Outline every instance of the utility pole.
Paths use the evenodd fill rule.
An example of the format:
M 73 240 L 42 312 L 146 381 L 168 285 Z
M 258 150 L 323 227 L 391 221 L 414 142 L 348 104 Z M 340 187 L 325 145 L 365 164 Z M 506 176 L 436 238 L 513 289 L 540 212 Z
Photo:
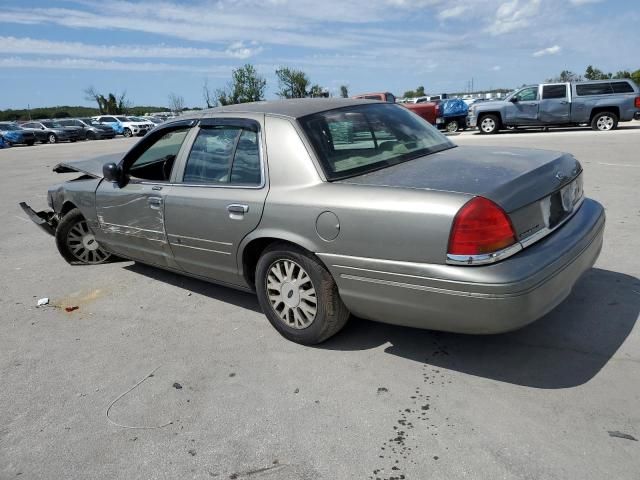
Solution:
M 30 110 L 30 104 L 28 104 L 28 114 L 30 122 L 32 120 Z

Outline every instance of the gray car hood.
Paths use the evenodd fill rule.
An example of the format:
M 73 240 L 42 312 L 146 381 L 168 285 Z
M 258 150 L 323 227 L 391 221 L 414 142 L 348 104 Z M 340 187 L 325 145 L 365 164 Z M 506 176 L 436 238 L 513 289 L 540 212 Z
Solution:
M 339 181 L 343 183 L 450 191 L 488 198 L 501 205 L 508 213 L 548 195 L 577 176 L 582 171 L 579 163 L 571 154 L 535 149 L 495 147 L 478 147 L 462 146 L 439 152 L 365 174 Z
M 102 168 L 107 163 L 113 162 L 117 163 L 122 159 L 122 154 L 111 154 L 84 160 L 59 163 L 53 169 L 54 172 L 59 173 L 79 172 L 98 178 L 103 178 Z

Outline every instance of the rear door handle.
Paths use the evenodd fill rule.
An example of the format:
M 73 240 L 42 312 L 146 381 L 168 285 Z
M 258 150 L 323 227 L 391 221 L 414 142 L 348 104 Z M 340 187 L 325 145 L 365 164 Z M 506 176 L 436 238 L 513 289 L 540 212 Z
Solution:
M 227 210 L 231 219 L 242 219 L 245 213 L 249 212 L 249 206 L 245 204 L 231 204 L 227 206 Z
M 164 200 L 160 197 L 148 197 L 148 203 L 151 209 L 160 209 L 161 206 Z

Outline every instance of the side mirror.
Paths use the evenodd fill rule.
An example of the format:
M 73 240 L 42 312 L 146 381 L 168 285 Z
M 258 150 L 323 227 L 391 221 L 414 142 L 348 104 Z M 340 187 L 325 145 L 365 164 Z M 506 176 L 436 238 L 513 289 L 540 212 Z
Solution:
M 518 101 L 518 100 L 517 96 L 512 96 L 514 97 L 511 97 L 509 101 L 513 103 L 517 103 Z
M 122 170 L 120 166 L 115 163 L 108 163 L 103 166 L 103 176 L 107 181 L 116 183 L 121 184 L 122 176 Z

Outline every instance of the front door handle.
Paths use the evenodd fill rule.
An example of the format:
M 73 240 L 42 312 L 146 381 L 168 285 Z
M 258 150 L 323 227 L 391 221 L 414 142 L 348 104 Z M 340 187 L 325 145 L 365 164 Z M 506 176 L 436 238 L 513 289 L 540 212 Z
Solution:
M 151 209 L 160 209 L 161 206 L 164 200 L 160 197 L 148 197 L 148 203 Z

